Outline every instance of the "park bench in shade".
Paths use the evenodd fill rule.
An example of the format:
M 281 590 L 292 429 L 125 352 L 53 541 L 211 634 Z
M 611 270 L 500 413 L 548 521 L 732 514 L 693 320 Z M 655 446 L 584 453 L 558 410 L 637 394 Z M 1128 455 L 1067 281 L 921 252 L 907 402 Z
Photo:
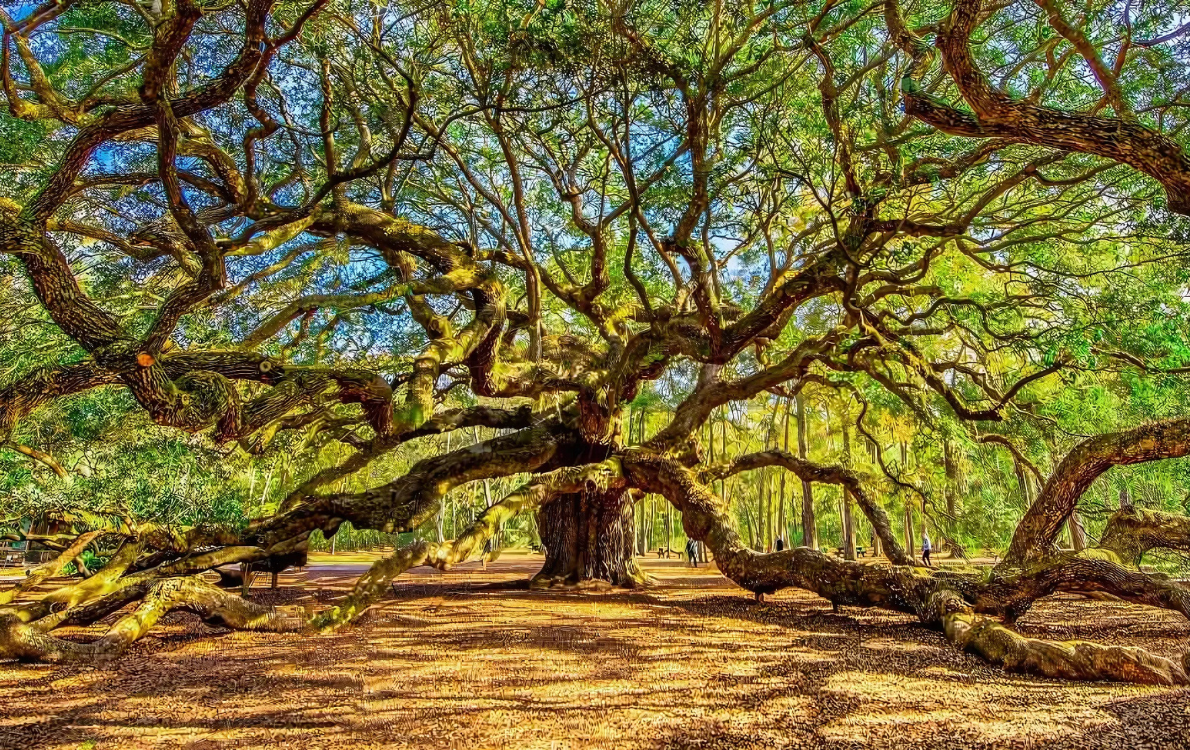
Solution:
M 26 551 L 23 546 L 18 547 L 9 543 L 0 543 L 0 568 L 17 567 L 23 567 L 26 560 Z
M 862 557 L 866 557 L 866 547 L 862 546 L 856 546 L 856 552 L 857 556 Z M 836 547 L 834 551 L 837 557 L 845 557 L 845 547 Z

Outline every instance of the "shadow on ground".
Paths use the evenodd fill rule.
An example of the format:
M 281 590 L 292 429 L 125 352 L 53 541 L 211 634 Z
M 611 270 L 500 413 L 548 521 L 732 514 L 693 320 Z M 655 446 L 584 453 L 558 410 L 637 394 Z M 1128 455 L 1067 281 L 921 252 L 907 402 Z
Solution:
M 504 559 L 485 572 L 466 566 L 451 574 L 420 573 L 402 580 L 393 596 L 355 628 L 329 637 L 214 632 L 188 615 L 171 616 L 167 627 L 112 663 L 88 667 L 0 664 L 0 748 L 48 749 L 82 748 L 451 748 L 856 748 L 861 747 L 1190 748 L 1190 691 L 1108 684 L 1075 684 L 1010 677 L 950 647 L 939 634 L 896 614 L 832 608 L 822 600 L 802 592 L 782 592 L 762 606 L 713 572 L 664 561 L 645 563 L 660 583 L 647 591 L 622 593 L 531 592 L 510 584 L 533 571 L 536 560 Z M 1172 614 L 1119 604 L 1062 599 L 1042 603 L 1020 626 L 1045 637 L 1090 638 L 1176 654 L 1186 649 L 1190 627 Z M 355 573 L 315 567 L 274 591 L 256 591 L 254 597 L 280 602 L 330 601 L 352 583 Z

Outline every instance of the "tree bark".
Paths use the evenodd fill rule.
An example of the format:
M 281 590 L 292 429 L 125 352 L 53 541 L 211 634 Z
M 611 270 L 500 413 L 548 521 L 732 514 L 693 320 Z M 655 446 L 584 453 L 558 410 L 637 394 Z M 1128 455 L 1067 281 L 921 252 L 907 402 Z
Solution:
M 951 442 L 947 439 L 943 444 L 945 481 L 945 494 L 947 513 L 952 523 L 956 515 L 957 466 L 955 461 Z
M 1179 419 L 1153 423 L 1122 432 L 1104 434 L 1085 440 L 1069 452 L 1051 475 L 1015 530 L 1011 545 L 1005 557 L 1006 564 L 1020 566 L 1045 557 L 1054 551 L 1053 544 L 1064 522 L 1076 509 L 1078 500 L 1097 478 L 1113 466 L 1128 465 L 1156 460 L 1181 457 L 1190 454 L 1190 420 Z
M 1086 549 L 1086 534 L 1083 522 L 1079 513 L 1076 511 L 1071 514 L 1069 522 L 1073 550 L 1076 552 L 1081 552 Z
M 779 479 L 779 519 L 778 526 L 780 535 L 787 547 L 792 543 L 792 537 L 789 532 L 789 524 L 786 514 L 786 473 L 781 471 Z M 789 452 L 790 434 L 790 421 L 791 403 L 789 398 L 784 399 L 785 407 L 783 426 L 783 439 L 782 448 L 785 452 Z
M 1145 553 L 1153 549 L 1167 549 L 1185 553 L 1190 551 L 1190 517 L 1137 508 L 1130 504 L 1119 509 L 1108 521 L 1102 536 L 1101 547 L 1116 552 L 1123 563 L 1137 568 Z
M 539 510 L 538 521 L 546 559 L 543 568 L 532 580 L 533 587 L 548 587 L 556 585 L 575 585 L 593 581 L 603 581 L 614 586 L 635 587 L 646 583 L 647 579 L 636 563 L 633 554 L 633 504 L 627 491 L 619 488 L 604 492 L 588 491 L 563 495 Z
M 1190 157 L 1177 141 L 1139 122 L 1042 106 L 1025 99 L 1018 99 L 996 88 L 978 66 L 971 52 L 970 38 L 985 15 L 982 0 L 959 0 L 939 32 L 935 45 L 941 53 L 943 66 L 971 110 L 959 110 L 923 89 L 914 78 L 929 69 L 929 49 L 892 14 L 888 13 L 899 33 L 894 34 L 901 46 L 915 61 L 912 69 L 920 72 L 902 81 L 906 113 L 948 134 L 981 138 L 1001 138 L 1009 141 L 1091 154 L 1126 164 L 1153 177 L 1164 187 L 1171 212 L 1190 216 Z
M 681 509 L 687 535 L 707 541 L 723 574 L 743 588 L 764 595 L 791 586 L 809 590 L 839 606 L 882 607 L 912 614 L 927 623 L 939 625 L 951 642 L 1011 671 L 1050 677 L 1085 680 L 1108 679 L 1150 684 L 1184 685 L 1189 683 L 1190 654 L 1178 661 L 1148 653 L 1142 649 L 1075 642 L 1053 642 L 1023 637 L 983 615 L 999 615 L 1010 620 L 1038 598 L 1060 590 L 1103 591 L 1139 603 L 1190 613 L 1190 593 L 1173 582 L 1127 570 L 1108 560 L 1067 557 L 1028 574 L 1000 581 L 985 582 L 980 575 L 924 573 L 907 566 L 873 566 L 844 561 L 803 547 L 765 555 L 745 547 L 732 525 L 728 510 L 690 471 L 673 460 L 655 455 L 638 454 L 620 460 L 628 483 L 662 495 Z
M 906 552 L 910 558 L 915 557 L 915 537 L 913 524 L 912 501 L 906 495 L 904 509 L 904 532 L 906 543 Z M 901 471 L 907 471 L 908 453 L 906 441 L 900 441 Z

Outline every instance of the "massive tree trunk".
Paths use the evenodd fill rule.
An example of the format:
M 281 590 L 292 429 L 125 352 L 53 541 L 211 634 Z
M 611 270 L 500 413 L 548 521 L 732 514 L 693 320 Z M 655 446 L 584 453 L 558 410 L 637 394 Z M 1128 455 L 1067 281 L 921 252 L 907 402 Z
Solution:
M 532 586 L 575 585 L 590 581 L 602 581 L 616 586 L 633 587 L 646 583 L 646 577 L 637 565 L 633 553 L 633 501 L 628 491 L 618 488 L 605 491 L 591 490 L 563 495 L 543 507 L 538 514 L 538 523 L 546 558 L 543 568 L 533 579 Z

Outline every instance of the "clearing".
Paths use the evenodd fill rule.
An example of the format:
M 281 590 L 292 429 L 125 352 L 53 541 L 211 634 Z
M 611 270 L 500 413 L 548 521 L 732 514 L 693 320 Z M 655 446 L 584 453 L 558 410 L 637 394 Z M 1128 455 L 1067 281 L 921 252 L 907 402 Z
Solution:
M 471 563 L 445 575 L 424 567 L 398 580 L 397 594 L 372 610 L 358 625 L 324 637 L 231 632 L 218 636 L 192 616 L 177 614 L 116 661 L 101 666 L 0 664 L 0 748 L 25 750 L 131 748 L 514 748 L 913 748 L 1008 747 L 1015 748 L 1190 748 L 1190 690 L 1101 683 L 1077 684 L 1010 676 L 956 650 L 939 634 L 891 612 L 850 610 L 834 613 L 829 603 L 805 592 L 784 590 L 761 606 L 713 569 L 691 570 L 678 561 L 642 560 L 659 585 L 641 592 L 529 592 L 518 585 L 541 566 L 540 556 L 508 554 L 483 570 Z M 1190 624 L 1173 612 L 1063 597 L 1045 601 L 1019 623 L 1023 633 L 1057 639 L 1094 639 L 1177 656 L 1190 640 Z M 280 589 L 254 588 L 253 599 L 323 605 L 343 593 L 376 555 L 314 556 L 305 572 L 282 575 Z

